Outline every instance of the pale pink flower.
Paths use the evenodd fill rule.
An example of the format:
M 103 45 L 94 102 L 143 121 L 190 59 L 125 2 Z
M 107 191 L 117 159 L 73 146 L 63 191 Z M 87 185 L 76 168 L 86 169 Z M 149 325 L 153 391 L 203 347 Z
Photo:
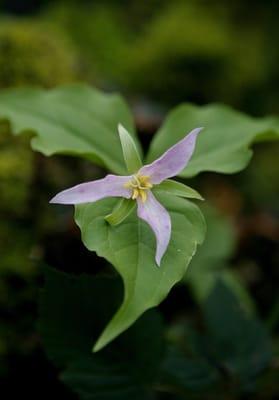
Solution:
M 126 176 L 120 176 L 109 174 L 105 178 L 77 185 L 61 192 L 56 195 L 50 202 L 60 204 L 72 204 L 91 203 L 109 197 L 120 197 L 128 199 L 134 199 L 137 203 L 137 215 L 149 225 L 155 234 L 157 246 L 155 259 L 157 264 L 160 265 L 161 260 L 167 249 L 171 235 L 171 219 L 167 210 L 161 205 L 152 192 L 152 188 L 167 179 L 175 176 L 185 168 L 189 161 L 194 151 L 197 137 L 202 128 L 196 128 L 177 143 L 171 147 L 159 158 L 153 162 L 140 168 L 135 174 Z

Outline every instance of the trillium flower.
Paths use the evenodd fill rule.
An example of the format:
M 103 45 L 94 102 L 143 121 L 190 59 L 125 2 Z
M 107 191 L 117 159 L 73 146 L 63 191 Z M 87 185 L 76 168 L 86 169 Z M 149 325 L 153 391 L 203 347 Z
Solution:
M 180 183 L 168 179 L 173 177 L 183 170 L 188 163 L 194 151 L 197 137 L 202 128 L 197 128 L 192 131 L 181 140 L 170 148 L 160 157 L 150 164 L 141 167 L 135 170 L 135 166 L 140 166 L 141 162 L 134 143 L 131 137 L 121 124 L 118 128 L 124 156 L 128 169 L 136 171 L 130 175 L 124 176 L 120 176 L 109 174 L 105 178 L 80 184 L 58 193 L 49 203 L 64 204 L 74 204 L 91 203 L 109 197 L 119 197 L 130 200 L 127 204 L 137 204 L 137 213 L 138 217 L 146 222 L 154 232 L 156 239 L 156 252 L 155 259 L 158 266 L 160 266 L 161 260 L 167 249 L 171 235 L 171 219 L 169 213 L 156 198 L 152 191 L 156 191 L 156 188 L 183 197 L 201 198 L 196 191 Z

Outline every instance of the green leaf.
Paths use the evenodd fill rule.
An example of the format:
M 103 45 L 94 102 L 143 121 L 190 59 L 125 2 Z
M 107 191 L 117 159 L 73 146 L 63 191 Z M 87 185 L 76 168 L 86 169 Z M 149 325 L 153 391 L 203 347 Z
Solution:
M 266 330 L 262 323 L 255 318 L 248 315 L 243 308 L 241 304 L 231 291 L 228 286 L 223 283 L 218 282 L 213 290 L 204 304 L 203 309 L 208 332 L 211 338 L 210 343 L 211 349 L 209 356 L 218 360 L 219 364 L 222 364 L 229 374 L 236 375 L 241 382 L 248 381 L 252 379 L 264 369 L 268 366 L 272 355 L 270 339 Z
M 155 262 L 155 236 L 147 224 L 139 219 L 134 211 L 121 225 L 113 227 L 106 223 L 104 217 L 113 207 L 115 201 L 111 199 L 102 200 L 97 203 L 77 206 L 75 218 L 82 232 L 82 240 L 88 249 L 96 251 L 98 255 L 107 259 L 116 269 L 122 277 L 124 284 L 124 296 L 123 303 L 102 334 L 95 345 L 94 350 L 99 350 L 125 330 L 143 313 L 148 309 L 157 305 L 164 299 L 174 284 L 181 280 L 185 273 L 188 265 L 196 250 L 198 244 L 202 242 L 205 231 L 204 219 L 198 207 L 184 199 L 161 195 L 157 197 L 170 213 L 172 221 L 172 234 L 171 241 L 159 269 Z
M 236 245 L 236 233 L 232 221 L 211 205 L 207 203 L 200 205 L 206 220 L 207 230 L 205 239 L 198 253 L 191 263 L 187 277 L 193 273 L 204 273 L 209 270 L 218 269 L 233 255 Z
M 153 398 L 146 388 L 138 383 L 135 378 L 128 374 L 127 365 L 120 360 L 116 363 L 114 360 L 110 361 L 91 357 L 88 356 L 71 364 L 67 370 L 62 375 L 62 381 L 74 391 L 78 394 L 79 398 L 83 400 L 128 400 L 132 399 L 137 400 L 150 400 Z
M 221 282 L 217 282 L 207 299 L 202 306 L 203 324 L 198 323 L 198 329 L 194 329 L 183 319 L 177 320 L 168 333 L 168 337 L 172 344 L 167 350 L 161 366 L 158 382 L 158 387 L 172 392 L 179 391 L 189 396 L 199 390 L 209 394 L 212 388 L 212 398 L 221 398 L 224 390 L 235 393 L 251 384 L 257 375 L 269 365 L 271 358 L 271 340 L 263 324 L 254 317 L 246 313 L 240 301 L 234 295 L 228 286 Z M 202 332 L 201 326 L 205 328 Z
M 39 312 L 39 329 L 42 335 L 46 349 L 51 360 L 53 360 L 58 367 L 63 367 L 73 360 L 77 359 L 82 355 L 86 355 L 91 354 L 92 340 L 96 339 L 109 319 L 112 312 L 116 311 L 121 299 L 121 287 L 120 282 L 113 279 L 95 277 L 84 275 L 78 277 L 69 275 L 55 270 L 51 268 L 45 268 L 44 272 L 45 278 L 45 285 L 40 297 Z M 108 292 L 110 296 L 104 296 L 104 289 Z
M 124 221 L 129 215 L 135 207 L 136 203 L 134 200 L 129 199 L 125 199 L 123 198 L 118 202 L 113 210 L 110 214 L 105 217 L 105 220 L 111 225 L 117 225 Z
M 163 193 L 181 197 L 203 200 L 202 196 L 195 190 L 192 188 L 182 183 L 172 180 L 168 179 L 157 185 L 151 190 L 155 193 Z
M 142 164 L 141 159 L 134 141 L 126 129 L 120 124 L 119 123 L 118 128 L 119 134 L 122 148 L 123 154 L 127 169 L 129 173 L 133 174 L 139 170 L 141 168 Z
M 233 255 L 236 244 L 236 234 L 232 223 L 229 218 L 222 214 L 215 208 L 206 204 L 201 207 L 203 213 L 205 217 L 207 229 L 206 236 L 197 254 L 191 262 L 188 272 L 185 276 L 183 281 L 189 285 L 193 295 L 198 302 L 204 302 L 215 286 L 217 281 L 223 281 L 243 303 L 247 310 L 253 311 L 254 307 L 253 302 L 250 296 L 234 270 L 229 267 L 229 260 Z
M 3 90 L 0 95 L 0 117 L 10 119 L 13 131 L 17 134 L 27 130 L 32 131 L 37 135 L 31 141 L 33 150 L 37 150 L 48 156 L 54 154 L 66 154 L 84 157 L 119 174 L 125 174 L 126 170 L 123 158 L 119 137 L 117 131 L 117 124 L 122 123 L 132 133 L 135 141 L 133 118 L 125 102 L 119 95 L 103 93 L 86 85 L 72 85 L 51 90 L 35 89 L 25 89 Z
M 149 311 L 113 343 L 103 351 L 96 354 L 91 354 L 92 338 L 96 338 L 119 302 L 121 282 L 117 279 L 95 277 L 86 275 L 76 277 L 48 268 L 45 272 L 46 282 L 40 297 L 40 313 L 39 326 L 45 348 L 49 357 L 59 369 L 63 368 L 62 380 L 73 390 L 79 394 L 79 398 L 86 400 L 90 399 L 111 400 L 119 399 L 128 400 L 132 398 L 145 400 L 150 399 L 151 386 L 157 374 L 163 352 L 162 322 L 159 314 L 154 310 Z M 104 293 L 109 293 L 105 297 Z
M 184 137 L 186 133 L 199 126 L 204 126 L 204 130 L 200 134 L 197 140 L 197 145 L 193 156 L 186 168 L 181 172 L 180 176 L 187 177 L 194 176 L 203 171 L 213 171 L 223 173 L 234 173 L 243 169 L 248 163 L 252 155 L 252 151 L 250 148 L 253 142 L 264 140 L 274 140 L 279 138 L 279 122 L 278 118 L 253 118 L 232 109 L 226 106 L 215 104 L 203 106 L 197 106 L 189 104 L 182 104 L 173 110 L 167 117 L 165 122 L 154 137 L 148 154 L 147 161 L 151 162 L 159 156 L 171 146 Z
M 220 376 L 217 369 L 204 358 L 198 357 L 191 357 L 184 354 L 173 346 L 170 346 L 167 350 L 164 360 L 162 364 L 159 382 L 159 388 L 167 390 L 173 388 L 176 390 L 189 395 L 193 392 L 208 390 L 210 386 L 217 383 L 220 378 Z

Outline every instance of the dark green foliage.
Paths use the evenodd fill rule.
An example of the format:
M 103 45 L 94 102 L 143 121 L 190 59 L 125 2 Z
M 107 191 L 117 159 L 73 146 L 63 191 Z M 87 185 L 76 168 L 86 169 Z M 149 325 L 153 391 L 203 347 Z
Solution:
M 270 340 L 263 326 L 255 319 L 246 315 L 240 304 L 227 287 L 218 283 L 203 306 L 205 329 L 202 334 L 182 324 L 179 335 L 171 339 L 172 344 L 164 344 L 162 323 L 159 313 L 152 310 L 146 313 L 130 328 L 99 353 L 91 353 L 92 338 L 96 338 L 114 311 L 121 298 L 121 288 L 120 281 L 110 278 L 98 278 L 85 275 L 75 277 L 47 268 L 45 272 L 46 280 L 40 303 L 40 329 L 48 356 L 63 371 L 61 377 L 68 386 L 78 393 L 81 399 L 128 399 L 132 397 L 139 400 L 153 398 L 154 391 L 185 394 L 201 396 L 204 389 L 209 393 L 222 393 L 225 384 L 232 393 L 239 391 L 254 383 L 256 378 L 269 364 L 271 357 Z
M 204 305 L 204 315 L 209 336 L 210 350 L 210 356 L 216 358 L 220 368 L 221 368 L 240 382 L 247 383 L 255 377 L 260 372 L 267 367 L 271 359 L 271 344 L 266 330 L 262 324 L 255 318 L 249 317 L 241 305 L 227 288 L 224 284 L 218 283 L 213 291 L 209 296 Z
M 272 358 L 271 344 L 269 336 L 265 328 L 256 318 L 249 316 L 227 286 L 220 282 L 218 282 L 202 306 L 204 321 L 205 332 L 201 333 L 190 328 L 183 322 L 176 330 L 179 334 L 172 335 L 172 342 L 177 344 L 180 351 L 172 345 L 167 352 L 162 367 L 162 373 L 160 383 L 164 389 L 171 388 L 186 393 L 196 392 L 204 390 L 212 392 L 222 392 L 225 387 L 232 394 L 254 387 L 258 375 L 269 366 Z
M 64 36 L 62 32 L 51 24 L 42 25 L 31 20 L 2 19 L 0 23 L 0 88 L 13 86 L 34 85 L 41 85 L 45 87 L 51 87 L 60 84 L 75 81 L 78 77 L 78 60 L 77 53 L 71 45 L 68 38 Z
M 233 177 L 204 173 L 194 183 L 208 203 L 212 199 L 216 206 L 229 215 L 227 219 L 214 209 L 203 208 L 208 228 L 206 240 L 193 259 L 185 277 L 191 296 L 184 285 L 175 288 L 160 308 L 168 323 L 164 330 L 157 312 L 148 312 L 131 328 L 100 352 L 92 355 L 90 348 L 122 301 L 122 285 L 116 280 L 84 276 L 74 277 L 48 269 L 41 307 L 41 328 L 47 353 L 56 365 L 58 371 L 43 357 L 41 340 L 35 329 L 37 289 L 41 282 L 38 260 L 42 259 L 66 271 L 95 273 L 103 270 L 111 272 L 107 262 L 83 248 L 78 229 L 73 225 L 71 208 L 48 206 L 48 200 L 55 192 L 79 182 L 101 177 L 104 172 L 88 162 L 64 156 L 47 159 L 38 154 L 32 154 L 24 137 L 12 138 L 7 125 L 0 121 L 0 385 L 4 398 L 5 388 L 11 399 L 23 395 L 31 399 L 49 400 L 52 396 L 61 399 L 137 400 L 153 398 L 160 400 L 196 399 L 203 400 L 276 400 L 279 392 L 278 373 L 278 244 L 278 225 L 276 221 L 278 201 L 278 146 L 271 144 L 255 145 L 255 156 L 246 171 Z M 218 2 L 164 0 L 34 1 L 0 0 L 1 11 L 30 10 L 38 10 L 26 19 L 0 16 L 0 87 L 34 85 L 48 87 L 81 79 L 108 89 L 119 87 L 127 93 L 134 106 L 137 126 L 145 134 L 140 137 L 146 146 L 163 116 L 157 111 L 183 100 L 202 104 L 217 100 L 233 105 L 238 109 L 258 115 L 278 111 L 278 4 L 273 0 L 245 2 L 239 0 Z M 222 121 L 216 143 L 221 144 L 226 129 L 237 135 L 239 127 L 231 127 L 232 123 Z M 273 356 L 269 338 L 262 322 L 252 316 L 256 308 L 273 335 Z M 66 113 L 65 123 L 76 119 L 77 113 Z M 173 140 L 176 122 L 167 134 L 170 144 Z M 60 372 L 61 380 L 70 388 L 67 392 L 57 378 Z M 114 156 L 120 147 L 110 146 Z M 198 161 L 198 166 L 206 160 L 202 154 Z M 49 10 L 39 9 L 39 4 L 48 6 Z M 180 302 L 179 293 L 183 293 L 184 302 Z M 36 97 L 30 108 L 38 105 Z M 199 114 L 194 123 L 201 124 Z M 223 161 L 229 161 L 226 153 Z M 2 105 L 8 106 L 5 98 Z
M 200 1 L 186 1 L 176 0 L 171 2 L 164 1 L 132 2 L 117 2 L 86 4 L 82 6 L 80 3 L 54 4 L 45 13 L 45 20 L 56 21 L 57 25 L 62 26 L 79 48 L 82 55 L 87 76 L 99 85 L 120 86 L 126 89 L 131 95 L 138 94 L 160 102 L 174 104 L 187 100 L 203 103 L 214 101 L 222 101 L 235 106 L 239 105 L 243 108 L 261 115 L 265 112 L 276 112 L 276 91 L 273 82 L 278 80 L 277 65 L 279 56 L 275 38 L 278 36 L 275 14 L 271 5 L 264 4 L 250 7 L 248 3 L 238 2 L 207 3 Z
M 136 399 L 150 399 L 148 391 L 145 387 L 153 381 L 157 372 L 162 353 L 162 327 L 160 316 L 154 311 L 147 313 L 125 333 L 104 350 L 96 354 L 91 354 L 92 340 L 98 336 L 119 302 L 121 289 L 120 281 L 109 278 L 96 278 L 88 276 L 73 277 L 47 268 L 46 273 L 46 284 L 41 299 L 40 314 L 41 312 L 40 328 L 49 357 L 60 367 L 64 369 L 62 378 L 71 388 L 79 393 L 82 399 L 128 399 L 132 397 Z

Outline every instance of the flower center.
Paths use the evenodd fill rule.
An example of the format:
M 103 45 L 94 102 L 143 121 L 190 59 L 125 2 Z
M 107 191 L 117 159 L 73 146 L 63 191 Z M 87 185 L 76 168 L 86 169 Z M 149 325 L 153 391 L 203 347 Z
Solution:
M 151 189 L 153 185 L 150 182 L 150 178 L 149 176 L 139 175 L 133 175 L 131 180 L 127 182 L 127 183 L 123 186 L 127 188 L 132 189 L 132 199 L 137 199 L 139 196 L 143 203 L 144 202 L 145 202 L 147 198 L 147 190 Z

